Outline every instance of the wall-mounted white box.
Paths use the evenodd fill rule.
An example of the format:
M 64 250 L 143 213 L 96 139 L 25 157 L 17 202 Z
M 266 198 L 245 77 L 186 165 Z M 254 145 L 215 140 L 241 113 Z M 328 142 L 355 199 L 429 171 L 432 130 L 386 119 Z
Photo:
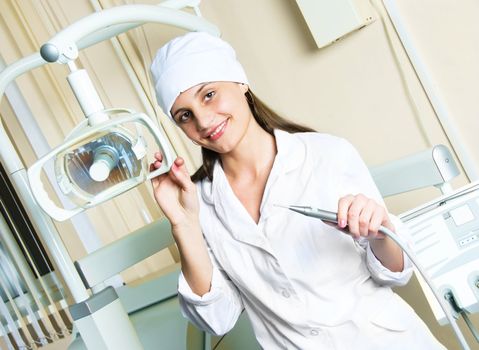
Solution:
M 318 47 L 319 48 L 329 45 L 345 35 L 349 33 L 365 26 L 373 21 L 373 9 L 366 0 L 296 0 L 299 8 L 309 28 Z

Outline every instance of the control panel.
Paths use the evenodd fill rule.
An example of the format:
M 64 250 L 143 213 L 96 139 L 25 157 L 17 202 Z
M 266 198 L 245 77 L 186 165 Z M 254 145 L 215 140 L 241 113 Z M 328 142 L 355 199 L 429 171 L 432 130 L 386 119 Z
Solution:
M 479 183 L 473 183 L 399 216 L 409 229 L 412 240 L 412 247 L 418 261 L 424 269 L 441 295 L 452 294 L 457 305 L 462 309 L 472 313 L 479 312 Z M 427 285 L 419 274 L 416 274 L 419 280 L 436 318 L 440 324 L 445 324 L 447 320 L 440 306 Z

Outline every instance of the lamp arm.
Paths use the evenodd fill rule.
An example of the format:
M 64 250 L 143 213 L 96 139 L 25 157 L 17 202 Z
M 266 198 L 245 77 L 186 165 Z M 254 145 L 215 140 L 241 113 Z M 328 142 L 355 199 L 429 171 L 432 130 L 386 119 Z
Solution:
M 55 58 L 55 51 L 59 52 L 58 57 L 52 61 L 47 61 L 38 53 L 25 57 L 4 68 L 0 73 L 0 102 L 8 84 L 19 76 L 31 70 L 42 66 L 50 62 L 55 62 L 61 59 L 61 47 L 71 46 L 75 52 L 125 32 L 148 22 L 168 24 L 189 30 L 204 31 L 219 37 L 219 28 L 202 18 L 179 10 L 182 7 L 195 5 L 195 1 L 189 0 L 176 1 L 170 0 L 158 5 L 125 5 L 97 12 L 81 19 L 61 31 L 45 44 L 47 53 L 51 49 L 50 58 Z M 71 59 L 66 60 L 63 55 L 63 63 Z
M 218 28 L 200 17 L 178 10 L 162 6 L 152 5 L 124 5 L 96 12 L 77 21 L 58 33 L 46 43 L 42 46 L 40 51 L 41 55 L 46 61 L 64 63 L 74 59 L 78 56 L 78 51 L 77 42 L 81 39 L 89 36 L 99 31 L 104 30 L 111 26 L 128 23 L 141 24 L 149 22 L 156 23 L 161 23 L 180 27 L 192 31 L 204 31 L 215 35 L 219 35 Z M 120 26 L 117 30 L 121 31 L 126 27 Z M 116 35 L 115 30 L 107 35 Z M 103 40 L 105 39 L 104 35 L 100 32 Z

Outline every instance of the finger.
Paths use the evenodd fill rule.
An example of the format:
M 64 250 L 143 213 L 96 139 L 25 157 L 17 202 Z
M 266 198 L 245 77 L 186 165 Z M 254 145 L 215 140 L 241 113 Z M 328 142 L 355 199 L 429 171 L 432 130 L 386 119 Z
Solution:
M 338 224 L 331 222 L 326 221 L 322 221 L 324 224 L 335 228 L 336 229 L 346 234 L 349 234 L 349 232 L 347 228 L 340 228 L 339 229 Z
M 383 233 L 379 232 L 379 229 L 385 219 L 385 216 L 387 216 L 387 212 L 384 208 L 379 206 L 372 216 L 370 226 L 370 233 L 374 234 L 371 238 L 378 238 L 380 239 L 385 237 Z
M 156 169 L 154 162 L 153 164 L 152 162 L 149 166 L 149 171 L 152 172 Z M 151 179 L 151 181 L 154 187 L 156 185 L 154 184 L 158 182 L 158 181 L 157 177 L 155 177 Z
M 154 169 L 153 170 L 150 166 L 150 171 L 152 171 L 161 167 L 163 159 L 163 154 L 160 152 L 155 152 L 154 155 L 154 160 L 152 164 L 154 165 Z
M 340 198 L 339 202 L 338 203 L 338 208 L 337 212 L 338 226 L 341 228 L 345 228 L 347 224 L 347 214 L 349 210 L 349 208 L 355 197 L 351 195 L 347 195 L 347 196 Z
M 149 167 L 150 172 L 160 168 L 162 163 L 161 161 L 156 160 L 154 161 L 150 164 L 150 169 Z
M 162 180 L 163 179 L 168 175 L 166 174 L 161 174 L 151 179 L 151 183 L 153 187 L 153 189 L 156 189 Z M 149 168 L 150 172 L 154 171 L 158 166 L 153 163 L 149 165 Z
M 375 233 L 377 233 L 386 215 L 386 212 L 382 206 L 376 205 L 373 214 L 371 218 L 370 227 L 370 232 Z
M 175 165 L 179 167 L 183 166 L 184 164 L 185 166 L 185 162 L 183 158 L 181 157 L 177 157 L 174 162 Z M 185 170 L 186 172 L 186 167 Z
M 357 240 L 360 236 L 359 221 L 360 215 L 364 206 L 366 202 L 366 198 L 361 195 L 357 195 L 354 199 L 349 208 L 347 215 L 347 221 L 350 233 Z
M 178 157 L 174 162 L 169 173 L 173 180 L 174 181 L 183 189 L 187 191 L 191 190 L 193 184 L 188 173 L 184 160 L 182 158 Z
M 371 219 L 374 213 L 377 208 L 377 204 L 373 201 L 371 200 L 367 200 L 364 204 L 359 217 L 359 231 L 360 235 L 364 237 L 368 237 L 371 233 Z M 377 229 L 376 232 L 377 234 Z
M 154 155 L 155 159 L 160 162 L 162 162 L 163 158 L 163 154 L 160 152 L 155 152 Z

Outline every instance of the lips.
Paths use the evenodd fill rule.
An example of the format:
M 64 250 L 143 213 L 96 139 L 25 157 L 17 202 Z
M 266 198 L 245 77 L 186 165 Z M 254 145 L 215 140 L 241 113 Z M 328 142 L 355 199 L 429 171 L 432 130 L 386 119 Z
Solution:
M 228 119 L 225 120 L 214 128 L 208 136 L 209 139 L 214 141 L 220 138 L 223 134 L 225 130 L 227 125 Z

